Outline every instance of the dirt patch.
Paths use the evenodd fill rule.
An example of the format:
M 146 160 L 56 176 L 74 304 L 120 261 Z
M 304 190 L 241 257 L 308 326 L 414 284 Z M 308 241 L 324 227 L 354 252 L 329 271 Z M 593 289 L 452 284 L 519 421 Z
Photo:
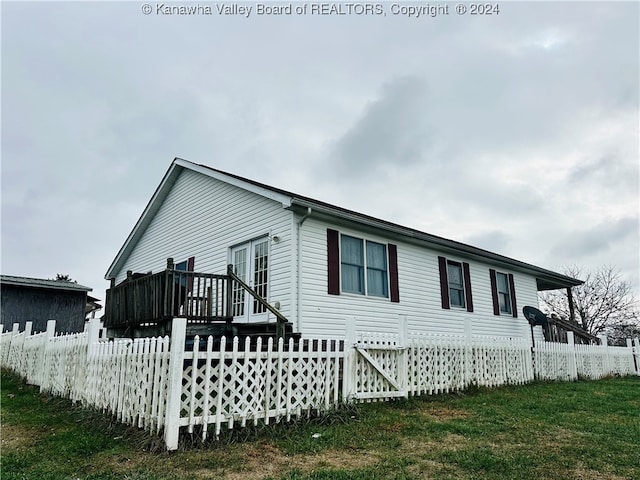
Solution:
M 623 477 L 619 476 L 609 473 L 604 473 L 589 469 L 585 467 L 581 465 L 571 471 L 566 477 L 578 480 L 624 480 L 629 477 Z
M 418 438 L 414 438 L 404 441 L 398 450 L 398 454 L 403 455 L 415 455 L 422 451 L 440 450 L 457 451 L 467 444 L 467 439 L 461 435 L 450 433 L 437 440 L 431 439 L 425 440 Z
M 429 420 L 441 421 L 442 422 L 462 418 L 467 418 L 471 416 L 471 414 L 464 410 L 452 408 L 445 405 L 429 405 L 431 406 L 426 406 L 420 409 L 421 414 L 429 418 Z
M 17 427 L 12 425 L 2 424 L 0 439 L 1 450 L 19 450 L 28 448 L 36 444 L 38 440 L 42 437 L 42 433 L 38 429 L 21 426 Z
M 339 468 L 344 469 L 358 469 L 373 465 L 381 458 L 378 454 L 365 451 L 347 451 L 330 449 L 314 454 L 287 455 L 270 443 L 262 443 L 257 445 L 243 445 L 242 450 L 243 462 L 239 465 L 233 466 L 228 469 L 224 468 L 198 469 L 192 472 L 194 478 L 210 479 L 214 478 L 228 480 L 260 480 L 270 476 L 278 477 L 290 470 L 295 469 L 305 473 L 311 473 L 317 469 Z

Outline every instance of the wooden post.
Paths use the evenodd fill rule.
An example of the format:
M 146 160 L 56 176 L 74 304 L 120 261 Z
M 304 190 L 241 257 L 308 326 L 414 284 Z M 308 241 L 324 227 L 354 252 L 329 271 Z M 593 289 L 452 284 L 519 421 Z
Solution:
M 184 353 L 186 337 L 186 318 L 172 318 L 170 349 L 168 386 L 164 428 L 164 439 L 167 450 L 176 450 L 178 446 L 180 419 L 181 398 L 182 392 L 182 381 L 184 366 Z
M 572 293 L 572 289 L 571 287 L 567 287 L 566 289 L 567 293 L 569 312 L 570 321 L 575 323 L 575 311 Z M 584 324 L 583 327 L 585 327 Z
M 226 294 L 226 316 L 229 318 L 233 318 L 233 283 L 232 279 L 229 275 L 227 278 L 226 285 L 227 289 Z M 227 267 L 227 274 L 233 273 L 233 265 L 229 264 Z
M 213 297 L 212 288 L 210 285 L 206 290 L 206 316 L 211 317 L 213 314 Z
M 31 321 L 27 321 L 25 324 L 25 337 L 29 336 L 32 334 L 33 322 Z

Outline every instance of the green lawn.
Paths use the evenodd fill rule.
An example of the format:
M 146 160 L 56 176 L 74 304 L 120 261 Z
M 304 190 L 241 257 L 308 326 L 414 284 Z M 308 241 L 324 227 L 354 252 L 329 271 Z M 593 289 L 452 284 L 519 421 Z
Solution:
M 163 451 L 159 440 L 134 429 L 123 427 L 103 415 L 85 410 L 65 400 L 39 395 L 37 388 L 26 386 L 12 374 L 3 371 L 1 401 L 2 442 L 1 463 L 3 480 L 38 479 L 360 479 L 640 479 L 640 377 L 615 378 L 595 382 L 545 383 L 494 389 L 474 389 L 463 394 L 445 395 L 385 403 L 364 404 L 329 415 L 288 425 L 251 428 L 226 434 L 219 443 L 211 442 L 204 446 L 187 436 L 182 441 L 183 449 L 169 454 Z

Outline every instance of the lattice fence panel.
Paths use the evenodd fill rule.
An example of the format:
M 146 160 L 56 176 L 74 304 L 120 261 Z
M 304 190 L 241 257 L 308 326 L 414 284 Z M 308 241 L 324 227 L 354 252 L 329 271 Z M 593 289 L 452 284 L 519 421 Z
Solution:
M 253 342 L 248 338 L 242 345 L 235 337 L 228 352 L 226 338 L 221 338 L 219 350 L 213 350 L 211 337 L 205 349 L 201 350 L 199 338 L 195 341 L 193 350 L 185 353 L 185 358 L 181 402 L 181 423 L 192 432 L 195 425 L 202 425 L 203 439 L 209 434 L 208 425 L 214 424 L 216 436 L 220 433 L 223 424 L 230 428 L 242 427 L 249 423 L 268 422 L 328 408 L 338 403 L 339 377 L 338 366 L 344 352 L 339 352 L 335 341 L 326 342 L 303 340 L 294 345 L 292 338 L 287 344 L 280 340 L 275 346 L 272 338 L 265 342 L 259 338 Z

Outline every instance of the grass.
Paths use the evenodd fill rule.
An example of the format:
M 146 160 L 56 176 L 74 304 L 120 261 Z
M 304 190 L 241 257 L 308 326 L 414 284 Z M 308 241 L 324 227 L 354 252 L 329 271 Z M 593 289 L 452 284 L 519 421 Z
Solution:
M 173 453 L 164 452 L 158 439 L 114 422 L 108 417 L 73 405 L 68 401 L 39 394 L 37 388 L 25 385 L 13 375 L 3 370 L 1 398 L 2 447 L 0 476 L 4 480 L 27 479 L 129 479 L 133 480 L 170 479 L 260 479 L 283 480 L 368 479 L 640 479 L 640 377 L 614 378 L 595 382 L 543 383 L 494 389 L 475 389 L 459 394 L 360 405 L 317 418 L 286 425 L 251 427 L 225 434 L 220 441 L 203 445 L 186 435 L 181 439 L 183 448 Z

